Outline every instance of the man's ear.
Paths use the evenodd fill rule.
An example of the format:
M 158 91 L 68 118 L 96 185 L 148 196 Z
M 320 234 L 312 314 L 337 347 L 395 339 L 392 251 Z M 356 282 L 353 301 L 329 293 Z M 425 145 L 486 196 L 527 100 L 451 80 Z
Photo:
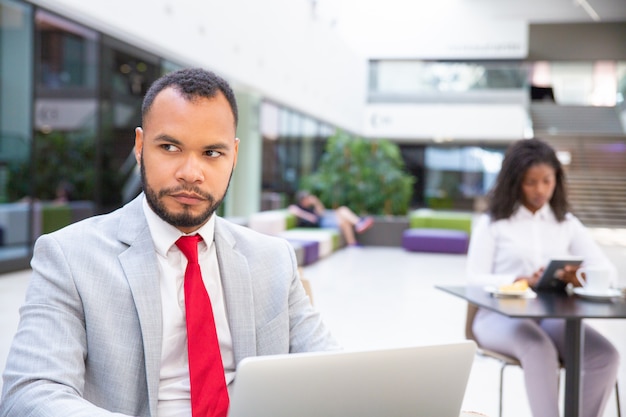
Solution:
M 141 127 L 137 127 L 135 130 L 135 140 L 134 151 L 137 164 L 140 165 L 141 163 L 141 156 L 143 145 L 143 131 Z

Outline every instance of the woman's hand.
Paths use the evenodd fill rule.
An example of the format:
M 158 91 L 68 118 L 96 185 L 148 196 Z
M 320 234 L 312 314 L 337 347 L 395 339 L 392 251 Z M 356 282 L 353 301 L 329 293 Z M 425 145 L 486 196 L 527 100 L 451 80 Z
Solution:
M 580 266 L 569 265 L 565 265 L 564 268 L 556 270 L 555 277 L 560 280 L 567 284 L 571 284 L 575 287 L 578 287 L 582 286 L 581 282 L 577 279 L 576 272 Z
M 533 287 L 537 284 L 539 280 L 542 275 L 545 268 L 542 267 L 536 271 L 530 276 L 518 276 L 514 281 L 514 282 L 522 280 L 526 280 L 529 286 Z
M 582 283 L 578 279 L 576 275 L 576 271 L 578 270 L 579 266 L 570 265 L 566 265 L 564 268 L 557 271 L 556 275 L 558 278 L 566 283 L 571 284 L 575 287 L 581 287 Z

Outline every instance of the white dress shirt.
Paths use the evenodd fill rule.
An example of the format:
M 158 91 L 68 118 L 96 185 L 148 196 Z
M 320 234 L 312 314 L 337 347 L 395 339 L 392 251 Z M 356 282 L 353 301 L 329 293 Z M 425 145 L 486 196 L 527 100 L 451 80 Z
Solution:
M 187 260 L 175 243 L 183 234 L 176 228 L 159 218 L 152 210 L 144 197 L 143 208 L 156 250 L 160 273 L 159 278 L 161 292 L 163 332 L 158 402 L 158 417 L 191 417 L 190 391 L 184 295 L 184 276 Z M 198 254 L 203 280 L 211 301 L 227 384 L 233 380 L 235 375 L 235 366 L 231 334 L 229 329 L 219 269 L 214 241 L 215 216 L 211 216 L 210 220 L 195 233 L 201 235 L 203 239 L 198 246 Z
M 584 225 L 573 215 L 568 213 L 563 221 L 558 222 L 549 204 L 543 207 L 534 214 L 521 204 L 509 218 L 493 221 L 486 213 L 479 218 L 473 228 L 468 252 L 467 269 L 469 282 L 475 284 L 491 284 L 496 285 L 511 284 L 518 276 L 530 276 L 540 268 L 546 266 L 550 259 L 568 256 L 577 256 L 583 258 L 583 266 L 601 266 L 611 270 L 612 280 L 616 282 L 617 272 L 615 267 L 604 254 Z

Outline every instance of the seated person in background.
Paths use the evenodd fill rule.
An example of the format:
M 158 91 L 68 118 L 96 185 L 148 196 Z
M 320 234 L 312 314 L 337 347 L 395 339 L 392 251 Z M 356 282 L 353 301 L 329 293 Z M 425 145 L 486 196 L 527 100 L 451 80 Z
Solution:
M 474 283 L 503 285 L 522 280 L 533 286 L 550 259 L 569 255 L 583 258 L 585 266 L 600 266 L 609 270 L 616 278 L 616 270 L 581 222 L 569 212 L 563 169 L 552 148 L 541 140 L 529 139 L 512 144 L 505 155 L 499 175 L 489 197 L 488 212 L 479 219 L 473 229 L 468 253 L 467 266 L 469 280 Z M 473 331 L 480 346 L 515 357 L 521 362 L 531 410 L 535 417 L 559 417 L 558 396 L 559 358 L 564 356 L 564 341 L 565 321 L 561 319 L 536 320 L 511 318 L 480 308 L 473 323 Z M 590 326 L 583 324 L 585 333 L 582 363 L 582 417 L 601 416 L 616 380 L 620 355 L 610 342 Z M 575 286 L 581 286 L 575 275 L 576 266 L 565 270 L 560 279 Z
M 73 200 L 74 188 L 70 182 L 66 181 L 62 181 L 58 184 L 55 192 L 56 196 L 53 203 L 63 204 L 67 203 Z
M 373 225 L 373 217 L 367 217 L 360 218 L 352 210 L 345 206 L 341 206 L 334 210 L 327 210 L 318 198 L 306 191 L 299 191 L 296 195 L 296 204 L 289 205 L 288 210 L 298 218 L 298 227 L 316 227 L 339 228 L 348 246 L 356 246 L 357 244 L 355 233 L 362 233 L 368 229 Z

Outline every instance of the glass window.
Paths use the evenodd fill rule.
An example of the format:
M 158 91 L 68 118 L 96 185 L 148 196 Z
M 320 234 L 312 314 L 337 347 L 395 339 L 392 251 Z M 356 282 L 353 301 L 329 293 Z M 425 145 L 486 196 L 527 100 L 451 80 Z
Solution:
M 492 186 L 499 171 L 503 157 L 504 149 L 488 149 L 472 146 L 450 147 L 442 147 L 428 146 L 425 153 L 425 164 L 427 171 L 424 194 L 426 204 L 431 207 L 438 208 L 472 209 L 475 199 L 484 196 Z
M 32 206 L 31 200 L 27 198 L 30 178 L 27 174 L 29 169 L 30 151 L 32 140 L 32 83 L 33 69 L 32 60 L 33 52 L 32 7 L 23 3 L 10 0 L 0 0 L 0 271 L 27 266 L 32 238 L 30 223 Z
M 262 198 L 261 207 L 265 209 L 283 207 L 298 189 L 302 177 L 315 171 L 322 155 L 328 138 L 335 132 L 333 128 L 310 117 L 268 102 L 263 102 L 260 108 L 261 131 L 263 139 L 262 161 Z
M 38 9 L 35 16 L 35 95 L 32 197 L 42 204 L 42 219 L 41 230 L 37 230 L 35 234 L 53 231 L 79 218 L 72 217 L 70 203 L 77 201 L 85 202 L 84 217 L 93 213 L 93 201 L 96 173 L 96 157 L 95 148 L 98 117 L 98 101 L 96 83 L 98 39 L 97 33 L 68 20 Z M 48 204 L 66 203 L 68 210 L 63 216 L 47 215 L 52 211 Z
M 414 94 L 440 92 L 464 92 L 474 90 L 521 89 L 525 87 L 527 78 L 525 65 L 517 62 L 451 62 L 405 61 L 370 61 L 370 93 L 405 94 Z
M 184 66 L 167 60 L 163 60 L 161 63 L 161 75 L 164 75 L 170 72 L 171 72 L 185 68 Z
M 158 57 L 109 37 L 103 37 L 101 76 L 101 127 L 100 134 L 101 140 L 98 145 L 99 163 L 102 171 L 96 194 L 96 200 L 101 211 L 110 211 L 133 199 L 142 189 L 133 151 L 134 139 L 134 129 L 141 124 L 141 105 L 146 91 L 161 73 L 160 61 Z
M 262 102 L 260 110 L 260 128 L 262 137 L 268 139 L 274 140 L 278 138 L 279 134 L 279 110 L 278 106 L 268 102 Z
M 37 52 L 36 82 L 38 90 L 51 94 L 55 91 L 61 91 L 65 97 L 69 92 L 90 94 L 95 90 L 97 82 L 97 33 L 67 20 L 39 9 L 36 14 L 36 44 Z
M 617 65 L 617 71 L 616 69 L 617 77 L 617 84 L 616 105 L 622 105 L 626 99 L 626 61 L 620 61 Z

